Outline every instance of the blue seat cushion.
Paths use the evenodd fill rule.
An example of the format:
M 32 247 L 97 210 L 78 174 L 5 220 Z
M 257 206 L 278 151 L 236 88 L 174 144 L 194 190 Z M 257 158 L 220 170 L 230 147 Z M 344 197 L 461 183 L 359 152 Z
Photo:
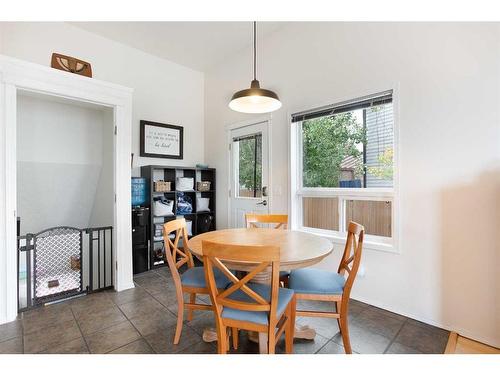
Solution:
M 193 267 L 188 269 L 180 275 L 182 285 L 203 288 L 207 287 L 205 276 L 204 267 Z M 222 289 L 226 288 L 230 281 L 218 268 L 214 268 L 214 275 L 216 283 L 217 288 Z
M 344 277 L 337 273 L 319 269 L 309 268 L 305 268 L 303 269 L 297 269 L 291 271 L 289 279 L 289 288 L 294 290 L 297 293 L 312 294 L 339 295 L 343 293 L 345 281 Z
M 263 311 L 251 311 L 241 310 L 225 307 L 222 309 L 222 317 L 224 318 L 249 322 L 264 325 L 269 324 L 269 312 Z M 292 290 L 284 288 L 279 288 L 277 311 L 277 319 L 281 316 L 292 299 L 294 293 Z M 252 283 L 245 284 L 266 300 L 270 302 L 270 292 L 271 290 L 270 285 Z M 256 303 L 256 301 L 241 290 L 236 290 L 226 298 L 244 302 Z

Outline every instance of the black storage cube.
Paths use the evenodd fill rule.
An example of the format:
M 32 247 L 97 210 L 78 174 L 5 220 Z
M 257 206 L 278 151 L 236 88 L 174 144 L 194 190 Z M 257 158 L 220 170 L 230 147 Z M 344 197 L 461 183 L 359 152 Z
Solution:
M 208 214 L 204 215 L 198 215 L 197 222 L 197 231 L 198 233 L 202 233 L 207 232 L 211 230 L 212 223 L 214 219 L 212 215 Z
M 144 246 L 146 247 L 134 247 L 133 250 L 133 274 L 141 273 L 147 271 L 149 267 L 148 256 L 148 246 Z
M 132 245 L 133 267 L 133 274 L 144 272 L 149 269 L 149 248 L 148 244 L 149 238 L 149 208 L 143 207 L 132 208 Z
M 147 225 L 142 227 L 133 227 L 132 230 L 132 242 L 133 246 L 142 245 L 147 245 L 148 239 L 148 229 Z

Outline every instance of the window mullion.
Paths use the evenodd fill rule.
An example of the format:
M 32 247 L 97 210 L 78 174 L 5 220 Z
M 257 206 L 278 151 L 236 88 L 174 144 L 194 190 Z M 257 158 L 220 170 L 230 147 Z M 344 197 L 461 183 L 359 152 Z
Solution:
M 339 223 L 339 232 L 342 233 L 342 234 L 346 232 L 345 223 L 346 207 L 345 202 L 345 198 L 343 197 L 338 197 L 339 201 L 338 207 Z
M 298 144 L 297 144 L 299 152 L 298 153 L 298 169 L 299 169 L 297 185 L 299 189 L 303 189 L 303 141 L 302 126 L 302 122 L 300 122 L 297 127 L 298 131 L 298 134 L 297 138 Z
M 254 171 L 253 176 L 253 194 L 254 198 L 256 197 L 256 193 L 257 187 L 256 183 L 257 175 L 257 137 L 258 136 L 254 135 L 254 163 L 253 167 Z

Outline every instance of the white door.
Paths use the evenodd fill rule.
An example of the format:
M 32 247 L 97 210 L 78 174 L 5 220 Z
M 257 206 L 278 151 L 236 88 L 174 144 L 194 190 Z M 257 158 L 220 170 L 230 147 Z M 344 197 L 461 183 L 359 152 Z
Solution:
M 269 158 L 268 135 L 268 122 L 266 121 L 230 130 L 230 181 L 229 204 L 230 210 L 229 226 L 233 228 L 245 227 L 245 213 L 268 213 L 268 188 Z

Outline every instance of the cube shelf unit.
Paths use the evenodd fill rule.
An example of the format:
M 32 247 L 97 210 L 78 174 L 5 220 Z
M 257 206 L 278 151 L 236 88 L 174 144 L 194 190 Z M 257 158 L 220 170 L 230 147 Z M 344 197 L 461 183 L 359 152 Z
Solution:
M 204 219 L 204 215 L 209 215 L 213 218 L 210 226 L 209 231 L 215 230 L 216 192 L 216 170 L 211 168 L 178 167 L 160 166 L 141 166 L 141 176 L 147 179 L 147 196 L 145 206 L 150 207 L 150 231 L 149 235 L 150 245 L 150 269 L 165 266 L 166 260 L 163 250 L 163 238 L 155 237 L 155 226 L 178 218 L 183 217 L 192 223 L 192 237 L 200 233 L 199 222 Z M 173 216 L 154 216 L 153 200 L 163 197 L 174 201 Z M 177 204 L 179 193 L 183 193 L 187 196 L 191 198 L 193 209 L 191 214 L 177 214 Z M 189 177 L 194 179 L 194 190 L 181 192 L 176 190 L 176 177 Z M 167 192 L 158 192 L 154 191 L 154 182 L 159 180 L 167 181 L 171 183 L 171 191 Z M 197 212 L 196 201 L 196 197 L 210 198 L 209 205 L 209 211 Z M 196 183 L 201 181 L 210 181 L 211 185 L 209 191 L 196 191 Z

